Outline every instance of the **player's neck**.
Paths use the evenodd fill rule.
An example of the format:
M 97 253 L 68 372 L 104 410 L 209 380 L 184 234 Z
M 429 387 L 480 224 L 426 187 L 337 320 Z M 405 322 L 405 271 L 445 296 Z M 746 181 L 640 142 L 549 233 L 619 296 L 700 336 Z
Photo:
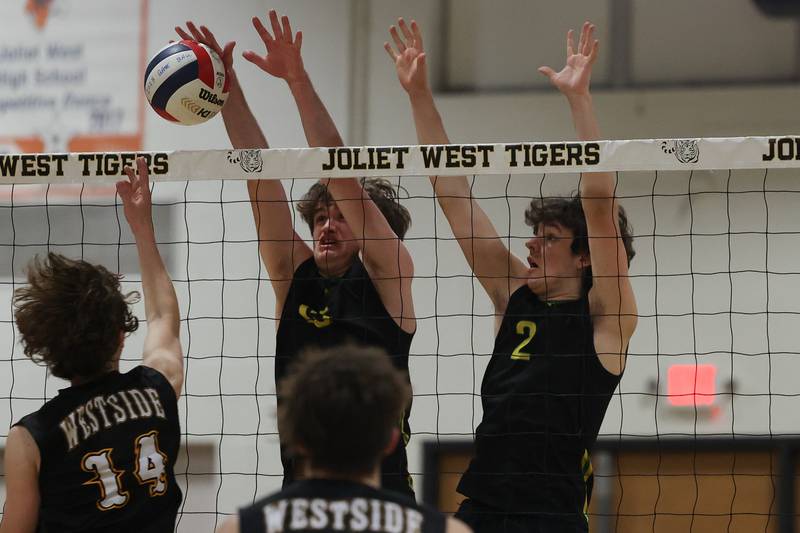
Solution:
M 380 473 L 377 468 L 368 474 L 360 474 L 346 475 L 339 472 L 335 472 L 323 469 L 308 467 L 306 473 L 306 477 L 311 479 L 343 480 L 363 484 L 378 489 L 380 488 Z
M 332 261 L 318 261 L 317 264 L 318 269 L 322 277 L 327 278 L 340 278 L 344 276 L 358 257 L 354 256 L 346 260 Z
M 562 301 L 573 301 L 582 298 L 582 281 L 578 279 L 555 280 L 548 282 L 548 279 L 540 278 L 535 280 L 529 280 L 528 286 L 531 291 L 538 296 L 540 300 L 549 302 Z
M 113 370 L 109 369 L 109 370 L 93 376 L 89 377 L 76 377 L 70 380 L 71 386 L 77 386 L 92 382 L 97 380 L 101 378 Z
M 77 376 L 71 379 L 70 382 L 72 386 L 77 386 L 92 382 L 97 380 L 101 378 L 111 372 L 118 371 L 119 367 L 119 360 L 116 356 L 115 359 L 107 365 L 106 369 L 99 373 L 95 375 L 87 377 L 81 376 Z

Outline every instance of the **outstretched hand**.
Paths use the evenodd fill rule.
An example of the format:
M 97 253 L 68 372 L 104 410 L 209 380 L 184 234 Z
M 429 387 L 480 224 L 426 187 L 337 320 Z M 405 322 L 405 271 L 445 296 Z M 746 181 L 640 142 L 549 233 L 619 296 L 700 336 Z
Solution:
M 565 66 L 558 72 L 547 66 L 540 67 L 538 71 L 549 78 L 552 84 L 566 96 L 580 96 L 589 94 L 591 71 L 592 67 L 598 56 L 599 41 L 593 38 L 595 26 L 587 21 L 582 28 L 577 50 L 574 49 L 573 30 L 569 30 L 567 34 L 567 54 Z
M 233 41 L 226 43 L 224 47 L 221 47 L 214 35 L 206 26 L 202 25 L 198 28 L 192 21 L 187 21 L 186 26 L 190 32 L 188 34 L 182 27 L 175 27 L 176 33 L 183 39 L 193 40 L 208 46 L 219 55 L 227 72 L 232 72 L 233 66 L 233 50 L 236 43 Z
M 402 18 L 398 18 L 398 24 L 402 37 L 398 31 L 398 27 L 392 25 L 389 30 L 397 50 L 388 42 L 384 42 L 384 47 L 395 65 L 399 81 L 404 89 L 410 94 L 429 91 L 426 66 L 426 55 L 424 51 L 422 35 L 417 22 L 412 20 L 410 28 Z
M 250 50 L 244 52 L 243 57 L 269 74 L 282 79 L 290 83 L 296 81 L 304 79 L 306 75 L 301 54 L 302 38 L 302 31 L 293 34 L 288 16 L 282 16 L 280 22 L 275 10 L 270 10 L 269 15 L 272 33 L 267 29 L 258 17 L 253 17 L 252 22 L 255 28 L 265 45 L 266 49 L 266 54 L 262 56 L 255 52 Z
M 143 157 L 138 157 L 136 161 L 137 171 L 127 165 L 123 170 L 129 180 L 116 182 L 116 189 L 123 202 L 125 216 L 134 235 L 138 235 L 142 231 L 154 232 L 152 217 L 152 208 L 151 193 L 149 185 L 149 176 L 147 164 Z

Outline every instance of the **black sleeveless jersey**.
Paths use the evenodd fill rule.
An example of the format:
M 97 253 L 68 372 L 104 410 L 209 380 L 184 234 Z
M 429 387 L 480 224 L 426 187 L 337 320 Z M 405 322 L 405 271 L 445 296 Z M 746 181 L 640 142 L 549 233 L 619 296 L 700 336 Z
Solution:
M 312 257 L 299 266 L 295 272 L 284 304 L 277 334 L 275 371 L 276 383 L 284 377 L 296 356 L 308 347 L 327 348 L 347 342 L 382 348 L 389 354 L 395 367 L 407 373 L 409 349 L 413 335 L 402 330 L 387 312 L 362 262 L 357 258 L 343 276 L 338 278 L 326 278 L 321 275 L 314 261 Z M 410 434 L 409 419 L 410 405 L 402 421 L 401 431 L 402 437 L 395 451 L 385 459 L 382 465 L 382 484 L 385 488 L 413 496 L 405 448 Z M 293 464 L 283 449 L 284 487 L 294 480 Z
M 591 493 L 592 473 L 590 455 L 611 397 L 621 378 L 606 371 L 598 359 L 594 346 L 592 322 L 587 297 L 576 301 L 547 303 L 539 299 L 526 285 L 512 294 L 496 339 L 493 354 L 484 376 L 481 389 L 483 417 L 475 436 L 475 455 L 458 486 L 459 492 L 475 500 L 508 512 L 539 513 L 573 519 L 586 511 Z
M 31 433 L 39 449 L 41 459 L 39 485 L 41 498 L 38 533 L 101 532 L 172 532 L 182 495 L 172 470 L 179 451 L 180 434 L 176 394 L 162 373 L 148 367 L 139 366 L 124 375 L 114 371 L 92 382 L 63 389 L 40 409 L 17 422 Z
M 341 532 L 394 532 L 445 533 L 446 520 L 443 514 L 427 506 L 419 505 L 411 498 L 388 490 L 379 490 L 357 482 L 334 480 L 310 479 L 296 482 L 276 494 L 266 497 L 239 511 L 240 533 Z

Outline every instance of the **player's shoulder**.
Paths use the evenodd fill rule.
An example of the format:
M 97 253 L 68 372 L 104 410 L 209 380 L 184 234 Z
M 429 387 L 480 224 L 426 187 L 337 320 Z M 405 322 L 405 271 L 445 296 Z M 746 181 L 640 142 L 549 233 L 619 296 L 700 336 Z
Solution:
M 291 498 L 294 495 L 292 489 L 294 484 L 286 488 L 280 490 L 260 497 L 251 504 L 243 506 L 239 508 L 239 516 L 245 516 L 249 513 L 255 512 L 260 513 L 260 510 L 271 504 L 282 500 Z
M 36 410 L 24 416 L 13 425 L 24 427 L 34 435 L 39 436 L 47 433 L 55 420 L 59 419 L 71 410 L 82 401 L 84 395 L 74 389 L 74 387 L 70 387 L 60 390 L 58 394 L 48 400 Z
M 535 307 L 543 304 L 539 298 L 527 285 L 523 283 L 509 294 L 506 306 L 506 314 L 518 307 Z
M 177 406 L 178 397 L 174 389 L 164 374 L 154 368 L 144 365 L 139 365 L 126 372 L 118 375 L 118 379 L 108 387 L 107 392 L 113 392 L 130 389 L 138 389 L 142 391 L 150 390 L 155 392 L 169 412 L 173 412 L 174 408 L 169 406 Z
M 152 367 L 144 365 L 139 365 L 122 375 L 122 380 L 125 384 L 134 383 L 159 387 L 165 387 L 172 388 L 165 375 L 158 370 Z
M 52 420 L 56 417 L 51 413 L 55 412 L 52 404 L 48 406 L 54 400 L 52 399 L 37 410 L 24 416 L 13 424 L 9 433 L 9 439 L 11 436 L 11 430 L 21 431 L 22 430 L 36 438 L 46 434 L 48 430 L 52 425 Z
M 366 266 L 358 254 L 354 257 L 353 261 L 347 271 L 347 276 L 361 276 L 359 277 L 369 276 Z
M 312 256 L 299 264 L 294 271 L 293 278 L 299 280 L 313 278 L 318 278 L 320 274 L 313 256 Z
M 20 423 L 15 424 L 9 429 L 7 439 L 7 449 L 11 446 L 18 446 L 26 448 L 36 444 L 34 437 L 29 428 Z

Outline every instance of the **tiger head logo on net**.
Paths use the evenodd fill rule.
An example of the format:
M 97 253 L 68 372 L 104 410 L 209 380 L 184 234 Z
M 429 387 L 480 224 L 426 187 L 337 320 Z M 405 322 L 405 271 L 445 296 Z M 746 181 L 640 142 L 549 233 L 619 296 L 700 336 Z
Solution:
M 261 151 L 257 149 L 252 149 L 248 150 L 233 150 L 228 152 L 227 157 L 228 161 L 233 164 L 239 164 L 243 171 L 250 173 L 254 173 L 261 172 L 263 165 L 263 160 L 261 156 Z
M 663 152 L 667 154 L 673 154 L 680 163 L 698 163 L 700 155 L 699 144 L 698 139 L 684 139 L 682 140 L 673 140 L 663 141 L 661 145 Z

